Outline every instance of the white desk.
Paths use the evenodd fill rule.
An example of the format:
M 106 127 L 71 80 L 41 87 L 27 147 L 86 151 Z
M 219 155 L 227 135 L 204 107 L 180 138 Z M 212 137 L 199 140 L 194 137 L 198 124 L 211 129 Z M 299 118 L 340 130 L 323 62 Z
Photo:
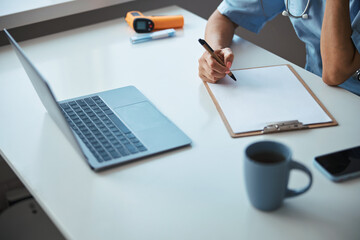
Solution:
M 337 120 L 340 126 L 234 139 L 230 137 L 216 109 L 197 74 L 198 59 L 204 50 L 196 40 L 203 36 L 206 21 L 180 8 L 170 7 L 151 12 L 147 14 L 183 14 L 185 18 L 185 29 L 177 31 L 177 37 L 134 45 L 129 44 L 129 37 L 133 31 L 120 19 L 19 43 L 48 79 L 60 100 L 132 84 L 138 87 L 159 109 L 179 126 L 193 141 L 192 146 L 152 157 L 138 162 L 99 173 L 93 172 L 74 150 L 46 112 L 15 55 L 8 45 L 0 49 L 0 145 L 1 153 L 8 163 L 66 237 L 72 239 L 293 239 L 359 239 L 360 204 L 360 179 L 340 184 L 332 183 L 314 168 L 312 163 L 314 156 L 360 144 L 360 98 L 339 88 L 325 86 L 320 78 L 294 65 L 296 70 Z M 310 191 L 297 198 L 286 200 L 282 208 L 272 213 L 264 213 L 253 208 L 247 199 L 243 178 L 243 150 L 250 142 L 269 139 L 284 142 L 292 148 L 295 159 L 307 165 L 313 171 L 314 183 Z M 288 63 L 287 61 L 236 37 L 233 47 L 236 57 L 233 67 L 239 68 Z M 291 187 L 299 187 L 306 183 L 306 177 L 294 171 L 291 177 Z

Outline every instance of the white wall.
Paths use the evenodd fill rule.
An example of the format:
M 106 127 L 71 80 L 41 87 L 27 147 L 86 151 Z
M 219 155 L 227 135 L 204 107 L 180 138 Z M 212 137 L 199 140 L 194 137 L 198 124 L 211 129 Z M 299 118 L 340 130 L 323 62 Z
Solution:
M 39 0 L 35 1 L 21 0 L 0 0 L 0 29 L 7 28 L 12 28 L 48 20 L 79 13 L 123 3 L 133 1 L 133 0 L 60 0 Z

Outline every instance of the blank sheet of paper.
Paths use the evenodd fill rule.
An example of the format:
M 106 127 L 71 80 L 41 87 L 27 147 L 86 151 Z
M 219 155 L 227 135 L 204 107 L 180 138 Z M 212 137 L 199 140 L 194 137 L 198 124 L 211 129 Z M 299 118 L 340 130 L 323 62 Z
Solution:
M 331 122 L 332 120 L 316 101 L 290 69 L 287 65 L 237 70 L 232 71 L 237 80 L 236 82 L 227 76 L 215 84 L 208 84 L 208 85 L 222 110 L 233 132 L 238 133 L 263 130 L 264 127 L 271 123 L 283 121 L 297 120 L 305 125 L 319 123 Z

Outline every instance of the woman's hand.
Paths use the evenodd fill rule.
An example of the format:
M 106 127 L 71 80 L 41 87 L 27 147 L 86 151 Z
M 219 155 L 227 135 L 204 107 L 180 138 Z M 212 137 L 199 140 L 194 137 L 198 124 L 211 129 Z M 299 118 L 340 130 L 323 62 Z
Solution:
M 199 60 L 199 77 L 204 81 L 212 83 L 216 83 L 219 80 L 225 77 L 230 71 L 230 70 L 234 57 L 233 53 L 231 49 L 227 47 L 219 50 L 215 50 L 214 53 L 218 55 L 221 60 L 225 63 L 225 67 L 210 55 L 206 50 Z

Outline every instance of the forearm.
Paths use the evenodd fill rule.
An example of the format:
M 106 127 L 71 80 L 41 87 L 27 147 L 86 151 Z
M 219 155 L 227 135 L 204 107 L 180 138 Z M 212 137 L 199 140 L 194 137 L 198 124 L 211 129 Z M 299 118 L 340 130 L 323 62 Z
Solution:
M 210 17 L 206 26 L 205 35 L 205 39 L 214 50 L 229 47 L 232 41 L 232 40 L 236 26 L 233 22 L 231 22 L 228 18 L 224 16 L 217 10 L 210 16 Z
M 325 10 L 321 34 L 321 54 L 323 66 L 323 72 L 322 76 L 324 82 L 330 85 L 336 85 L 340 84 L 349 78 L 360 66 L 360 56 L 352 41 L 351 36 L 352 33 L 349 10 L 349 0 L 327 0 Z

